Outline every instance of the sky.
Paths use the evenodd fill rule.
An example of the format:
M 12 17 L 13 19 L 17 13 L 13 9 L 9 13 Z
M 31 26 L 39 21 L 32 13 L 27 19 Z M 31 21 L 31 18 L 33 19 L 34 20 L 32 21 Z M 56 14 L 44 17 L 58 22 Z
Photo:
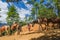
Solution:
M 16 2 L 12 3 L 12 2 L 7 3 L 6 0 L 0 0 L 0 7 L 1 9 L 0 14 L 1 18 L 0 16 L 0 21 L 5 22 L 6 22 L 7 13 L 8 11 L 8 7 L 13 4 L 14 4 L 15 8 L 16 6 L 17 12 L 18 12 L 20 17 L 21 17 L 21 20 L 23 20 L 25 16 L 26 15 L 30 15 L 32 7 L 32 5 L 26 4 L 27 0 L 23 0 L 19 2 L 18 1 L 18 5 Z
M 19 3 L 15 2 L 11 2 L 7 3 L 6 0 L 0 0 L 0 10 L 1 8 L 0 14 L 1 18 L 0 16 L 0 21 L 5 22 L 6 22 L 7 13 L 8 11 L 8 7 L 10 7 L 10 5 L 14 4 L 15 8 L 16 6 L 17 12 L 18 12 L 21 19 L 22 20 L 24 20 L 24 18 L 27 14 L 27 16 L 30 15 L 32 7 L 34 7 L 30 4 L 26 4 L 27 2 L 27 0 L 23 0 L 18 2 Z M 45 0 L 44 4 L 45 4 L 49 3 Z M 36 0 L 39 2 L 41 0 Z M 54 6 L 52 3 L 50 4 L 53 6 Z M 54 8 L 55 12 L 58 12 L 55 10 Z

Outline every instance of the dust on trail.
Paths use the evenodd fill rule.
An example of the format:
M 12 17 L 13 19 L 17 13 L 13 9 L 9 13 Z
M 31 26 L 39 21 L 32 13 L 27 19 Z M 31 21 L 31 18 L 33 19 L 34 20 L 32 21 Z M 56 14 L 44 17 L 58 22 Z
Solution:
M 0 40 L 30 40 L 32 38 L 36 38 L 44 35 L 44 33 L 33 33 L 33 34 L 21 35 L 16 35 L 6 36 L 0 37 Z

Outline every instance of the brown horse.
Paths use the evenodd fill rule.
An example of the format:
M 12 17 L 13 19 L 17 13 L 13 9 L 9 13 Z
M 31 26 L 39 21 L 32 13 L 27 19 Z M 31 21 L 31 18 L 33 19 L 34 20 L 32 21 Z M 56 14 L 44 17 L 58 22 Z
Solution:
M 19 34 L 21 29 L 21 27 L 19 23 L 15 22 L 14 22 L 11 27 L 11 30 L 14 32 L 15 31 L 19 32 L 16 34 Z
M 60 18 L 56 17 L 58 18 L 53 17 L 49 18 L 44 17 L 42 18 L 38 18 L 38 19 L 33 21 L 32 24 L 33 25 L 36 23 L 40 25 L 39 27 L 39 31 L 40 29 L 44 30 L 46 29 L 46 30 L 50 29 L 59 28 L 60 26 Z
M 5 33 L 6 36 L 8 34 L 8 30 L 9 26 L 7 25 L 3 25 L 5 26 L 0 27 L 0 35 L 3 35 L 5 31 L 6 35 Z
M 38 19 L 33 21 L 32 24 L 33 26 L 35 23 L 39 24 L 39 32 L 41 28 L 42 30 L 41 31 L 46 29 L 47 23 L 47 18 L 38 18 Z

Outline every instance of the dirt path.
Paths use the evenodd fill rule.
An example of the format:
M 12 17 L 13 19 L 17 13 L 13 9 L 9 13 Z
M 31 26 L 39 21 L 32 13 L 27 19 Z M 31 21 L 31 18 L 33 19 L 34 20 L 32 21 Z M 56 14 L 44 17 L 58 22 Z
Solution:
M 34 27 L 31 27 L 31 30 L 33 30 L 33 31 L 31 31 L 31 33 L 28 31 L 27 26 L 26 26 L 22 28 L 23 32 L 21 33 L 21 35 L 16 35 L 16 32 L 15 35 L 11 35 L 11 36 L 3 36 L 3 37 L 0 37 L 0 40 L 30 40 L 31 38 L 37 38 L 41 36 L 46 35 L 44 33 L 34 33 L 33 31 L 35 31 L 35 32 L 38 31 L 39 25 L 38 24 L 34 25 Z M 60 30 L 55 30 L 56 33 L 58 33 L 60 35 Z M 45 32 L 46 34 L 48 33 L 50 35 L 51 32 L 49 32 L 47 31 Z M 46 32 L 47 32 L 47 33 Z
M 46 33 L 36 33 L 38 32 L 34 33 L 33 31 L 31 32 L 25 32 L 20 34 L 22 35 L 18 35 L 14 34 L 16 35 L 6 36 L 0 37 L 0 40 L 30 40 L 32 38 L 37 38 L 43 36 L 47 34 L 47 35 L 51 35 L 51 32 L 45 31 L 48 33 L 44 34 Z M 59 37 L 60 35 L 60 30 L 53 30 L 57 32 L 55 33 L 54 31 L 52 35 L 55 35 L 57 33 Z
M 26 34 L 24 35 L 16 35 L 6 36 L 0 37 L 0 40 L 30 40 L 32 38 L 36 38 L 45 34 L 41 33 L 33 33 L 29 34 L 30 32 L 28 32 L 28 30 L 27 25 L 23 27 L 22 26 L 22 31 L 24 31 L 20 34 Z M 36 23 L 33 28 L 31 24 L 31 30 L 33 31 L 37 31 L 39 27 L 38 23 L 37 25 Z M 28 33 L 28 34 L 27 34 L 27 33 Z
M 21 35 L 14 35 L 8 36 L 0 37 L 0 40 L 30 40 L 32 38 L 36 38 L 40 36 L 43 36 L 45 34 L 41 33 L 33 33 L 33 34 Z

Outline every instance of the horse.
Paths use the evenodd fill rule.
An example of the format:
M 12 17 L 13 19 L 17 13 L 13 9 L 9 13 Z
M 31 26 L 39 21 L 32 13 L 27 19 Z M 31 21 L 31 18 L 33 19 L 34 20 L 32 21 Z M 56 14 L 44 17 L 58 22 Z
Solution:
M 47 25 L 47 18 L 38 18 L 38 19 L 33 21 L 32 23 L 32 27 L 35 25 L 33 24 L 37 24 L 35 23 L 39 24 L 39 32 L 40 30 L 40 26 L 42 30 L 45 30 Z
M 7 25 L 3 25 L 5 26 L 0 27 L 0 34 L 1 36 L 6 35 L 8 34 L 8 30 L 9 26 Z
M 11 30 L 14 34 L 17 30 L 19 32 L 17 33 L 18 35 L 21 30 L 21 27 L 19 23 L 15 22 L 14 22 L 11 27 Z

